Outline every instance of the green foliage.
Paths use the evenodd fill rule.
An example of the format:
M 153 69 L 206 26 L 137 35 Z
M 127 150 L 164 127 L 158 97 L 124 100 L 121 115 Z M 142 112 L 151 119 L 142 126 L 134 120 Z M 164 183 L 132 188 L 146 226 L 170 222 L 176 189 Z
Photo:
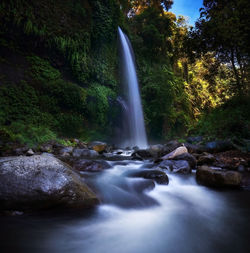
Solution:
M 243 98 L 233 98 L 223 105 L 216 108 L 208 114 L 203 115 L 203 116 L 198 122 L 196 126 L 189 131 L 196 133 L 202 135 L 208 135 L 216 138 L 235 137 L 250 138 L 250 104 L 250 100 L 248 96 Z
M 59 79 L 61 76 L 60 72 L 57 69 L 53 68 L 49 62 L 37 56 L 33 55 L 34 56 L 27 56 L 26 58 L 30 64 L 31 65 L 29 70 L 28 75 L 31 75 L 32 78 L 39 81 L 43 82 L 44 81 L 50 81 Z
M 17 142 L 21 144 L 26 144 L 31 147 L 37 144 L 41 144 L 52 140 L 56 140 L 57 138 L 56 134 L 51 131 L 50 129 L 44 126 L 30 125 L 25 124 L 22 122 L 17 122 L 19 121 L 12 123 L 10 126 L 6 127 L 7 126 L 3 127 L 0 128 L 0 132 L 1 136 L 5 136 L 6 137 L 8 141 Z
M 87 93 L 87 110 L 89 115 L 95 115 L 92 119 L 91 117 L 91 122 L 98 128 L 103 128 L 107 127 L 108 121 L 108 120 L 107 116 L 110 109 L 110 105 L 109 100 L 114 99 L 115 97 L 115 93 L 109 88 L 101 85 L 97 83 L 94 83 L 88 88 Z

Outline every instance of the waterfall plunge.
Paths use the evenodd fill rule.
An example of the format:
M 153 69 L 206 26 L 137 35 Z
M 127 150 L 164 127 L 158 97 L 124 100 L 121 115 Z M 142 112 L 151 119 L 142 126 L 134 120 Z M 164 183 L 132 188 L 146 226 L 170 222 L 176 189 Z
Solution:
M 127 110 L 122 111 L 126 120 L 124 128 L 126 132 L 126 140 L 121 145 L 126 145 L 131 147 L 136 146 L 141 148 L 145 148 L 148 146 L 145 128 L 139 88 L 136 72 L 134 59 L 133 55 L 133 51 L 132 47 L 128 38 L 122 31 L 119 26 L 118 29 L 119 37 L 121 45 L 120 49 L 121 51 L 121 81 L 125 91 L 126 97 Z

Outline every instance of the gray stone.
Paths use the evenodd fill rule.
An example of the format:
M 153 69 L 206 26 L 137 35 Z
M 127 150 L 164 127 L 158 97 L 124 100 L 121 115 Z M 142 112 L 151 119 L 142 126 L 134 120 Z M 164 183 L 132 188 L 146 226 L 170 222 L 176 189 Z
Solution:
M 133 159 L 134 158 L 138 158 L 139 160 L 142 159 L 152 158 L 152 155 L 149 150 L 144 149 L 140 149 L 136 151 L 132 154 Z
M 107 161 L 101 160 L 96 161 L 92 160 L 81 159 L 76 161 L 73 164 L 73 168 L 80 171 L 97 172 L 103 171 L 103 170 L 111 168 L 111 166 Z
M 95 158 L 99 156 L 98 152 L 94 151 L 96 150 L 83 149 L 75 148 L 73 151 L 72 156 L 76 158 L 82 157 L 87 158 Z
M 166 169 L 172 172 L 177 173 L 186 174 L 191 173 L 191 169 L 189 163 L 187 161 L 183 160 L 165 160 L 161 162 L 158 167 L 162 169 Z
M 212 165 L 216 160 L 216 159 L 213 155 L 208 153 L 205 153 L 200 156 L 199 157 L 197 163 L 199 165 Z
M 184 153 L 182 154 L 177 156 L 171 159 L 174 160 L 184 160 L 188 162 L 191 169 L 196 169 L 197 162 L 195 157 L 192 154 L 188 153 Z
M 11 157 L 0 159 L 0 209 L 7 209 L 21 210 L 30 209 L 41 209 L 59 206 L 74 208 L 82 208 L 94 206 L 98 203 L 98 200 L 94 193 L 83 183 L 79 175 L 72 171 L 70 167 L 54 157 L 47 156 L 35 155 L 29 157 L 25 156 Z
M 147 179 L 151 179 L 158 183 L 159 184 L 168 184 L 169 182 L 168 176 L 162 171 L 158 170 L 151 170 L 147 169 L 145 170 L 134 170 L 128 171 L 128 172 L 124 174 L 129 177 L 141 177 Z
M 31 156 L 35 154 L 33 150 L 31 149 L 29 149 L 26 153 L 27 156 Z
M 198 182 L 204 185 L 210 186 L 213 187 L 240 187 L 242 177 L 240 173 L 235 171 L 231 171 L 220 169 L 214 169 L 210 167 L 203 165 L 205 166 L 198 167 L 196 174 L 196 178 Z

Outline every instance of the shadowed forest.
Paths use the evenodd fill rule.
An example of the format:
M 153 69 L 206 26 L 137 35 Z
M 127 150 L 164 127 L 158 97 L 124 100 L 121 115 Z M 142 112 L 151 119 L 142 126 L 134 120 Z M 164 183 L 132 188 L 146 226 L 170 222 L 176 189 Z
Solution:
M 73 137 L 88 141 L 97 139 L 111 142 L 119 128 L 120 110 L 116 99 L 120 95 L 118 46 L 117 41 L 117 27 L 120 26 L 130 39 L 135 53 L 137 72 L 140 86 L 147 133 L 151 142 L 161 142 L 174 138 L 182 139 L 191 135 L 203 135 L 208 139 L 225 138 L 250 138 L 249 117 L 250 110 L 249 89 L 249 55 L 250 4 L 248 0 L 232 1 L 205 0 L 195 27 L 190 27 L 183 16 L 176 17 L 171 11 L 173 1 L 117 0 L 90 1 L 86 0 L 58 1 L 44 0 L 38 1 L 16 0 L 1 0 L 0 7 L 0 135 L 2 140 L 24 144 L 33 145 L 55 139 L 64 143 Z

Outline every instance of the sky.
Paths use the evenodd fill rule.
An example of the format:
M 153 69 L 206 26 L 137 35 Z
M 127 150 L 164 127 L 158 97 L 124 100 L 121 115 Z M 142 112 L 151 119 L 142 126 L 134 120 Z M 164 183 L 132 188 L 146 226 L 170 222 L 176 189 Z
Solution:
M 202 6 L 203 0 L 174 0 L 174 3 L 169 11 L 172 12 L 178 17 L 178 15 L 182 15 L 189 18 L 187 19 L 189 20 L 188 24 L 193 26 L 195 25 L 195 21 L 199 18 L 199 10 Z

